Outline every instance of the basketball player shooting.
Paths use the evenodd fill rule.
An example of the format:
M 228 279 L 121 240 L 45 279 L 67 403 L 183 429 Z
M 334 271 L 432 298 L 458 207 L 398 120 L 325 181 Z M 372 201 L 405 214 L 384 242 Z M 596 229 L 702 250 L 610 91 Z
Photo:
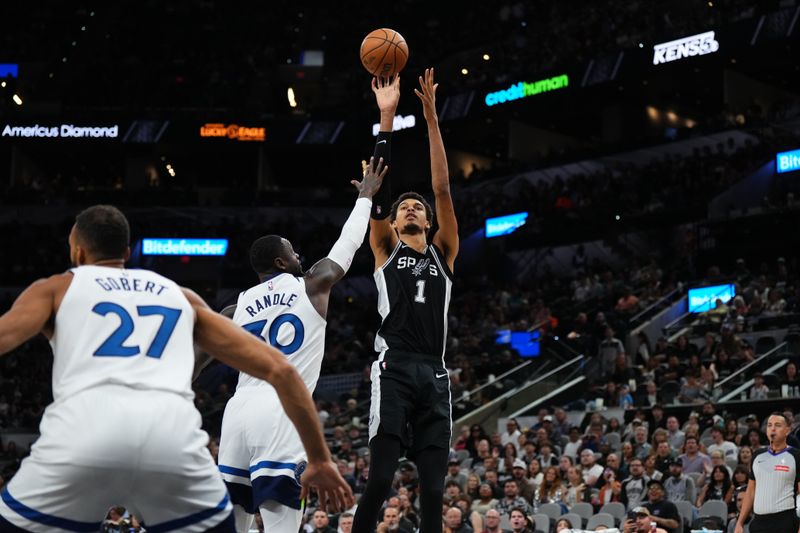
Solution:
M 40 427 L 41 434 L 17 473 L 0 495 L 0 532 L 55 533 L 98 530 L 109 506 L 123 504 L 145 520 L 149 531 L 235 532 L 230 496 L 207 449 L 208 437 L 201 429 L 201 417 L 194 406 L 190 380 L 195 362 L 193 343 L 228 365 L 271 383 L 306 448 L 309 462 L 302 479 L 303 495 L 314 486 L 323 504 L 344 509 L 353 505 L 352 491 L 333 466 L 309 393 L 298 373 L 284 355 L 209 308 L 198 295 L 153 272 L 123 268 L 130 254 L 128 220 L 112 206 L 93 206 L 79 214 L 68 238 L 73 270 L 31 284 L 0 319 L 0 354 L 5 354 L 40 332 L 50 339 L 53 350 L 53 403 L 46 408 Z
M 374 199 L 370 223 L 370 244 L 375 260 L 374 275 L 378 290 L 378 310 L 383 320 L 374 342 L 379 358 L 372 366 L 372 397 L 369 427 L 371 461 L 367 485 L 358 506 L 353 529 L 354 533 L 374 532 L 379 510 L 390 489 L 399 458 L 406 454 L 416 462 L 420 478 L 421 533 L 442 532 L 441 510 L 451 431 L 451 408 L 448 372 L 444 363 L 447 317 L 454 263 L 459 245 L 457 222 L 450 193 L 447 161 L 436 113 L 434 71 L 426 68 L 424 76 L 419 78 L 420 90 L 414 91 L 421 101 L 428 130 L 432 184 L 439 227 L 431 242 L 428 238 L 433 219 L 432 208 L 420 194 L 405 192 L 392 205 L 388 176 Z M 391 80 L 373 80 L 372 86 L 380 112 L 380 131 L 374 155 L 389 163 L 392 125 L 399 100 L 399 76 Z
M 260 236 L 252 245 L 250 252 L 251 265 L 260 280 L 259 284 L 241 293 L 235 306 L 230 306 L 222 312 L 232 316 L 235 323 L 277 348 L 300 373 L 308 390 L 313 392 L 319 378 L 324 349 L 327 308 L 331 289 L 347 272 L 356 252 L 363 242 L 368 227 L 373 197 L 388 169 L 381 160 L 372 159 L 361 182 L 352 181 L 360 193 L 354 207 L 330 253 L 304 272 L 290 241 L 277 235 Z M 219 468 L 232 497 L 237 530 L 241 533 L 249 531 L 256 512 L 261 514 L 265 531 L 272 533 L 298 533 L 302 517 L 301 486 L 295 479 L 306 463 L 306 456 L 297 431 L 282 409 L 274 388 L 258 377 L 242 372 L 234 395 L 228 403 L 223 417 L 219 455 Z

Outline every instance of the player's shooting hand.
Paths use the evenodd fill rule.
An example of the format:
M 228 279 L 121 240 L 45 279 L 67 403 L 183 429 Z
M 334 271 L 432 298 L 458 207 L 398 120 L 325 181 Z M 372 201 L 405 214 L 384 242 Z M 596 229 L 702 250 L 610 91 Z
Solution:
M 352 507 L 355 503 L 355 499 L 350 487 L 338 472 L 335 463 L 330 462 L 316 463 L 309 462 L 301 478 L 301 500 L 306 498 L 311 489 L 316 491 L 319 501 L 319 508 L 328 510 L 332 512 L 341 512 Z
M 425 70 L 424 77 L 420 75 L 419 80 L 421 90 L 415 89 L 414 91 L 421 101 L 423 105 L 423 111 L 425 119 L 429 122 L 439 120 L 436 113 L 435 94 L 439 84 L 434 83 L 434 68 L 429 68 Z
M 388 170 L 388 165 L 385 165 L 381 156 L 376 162 L 372 156 L 369 163 L 370 164 L 366 167 L 362 181 L 352 180 L 351 182 L 359 192 L 359 198 L 372 198 L 377 193 Z
M 400 94 L 400 81 L 399 74 L 390 79 L 386 78 L 373 78 L 371 84 L 372 90 L 375 95 L 377 104 L 381 113 L 391 113 L 393 118 L 399 102 Z

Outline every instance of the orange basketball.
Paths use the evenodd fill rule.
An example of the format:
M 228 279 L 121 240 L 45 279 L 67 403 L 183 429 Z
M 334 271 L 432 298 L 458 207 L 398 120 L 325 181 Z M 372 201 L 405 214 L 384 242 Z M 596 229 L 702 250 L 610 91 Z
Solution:
M 361 45 L 360 54 L 362 64 L 372 76 L 389 78 L 400 72 L 405 67 L 409 54 L 408 47 L 404 38 L 396 31 L 387 28 L 383 28 L 372 31 L 366 36 Z

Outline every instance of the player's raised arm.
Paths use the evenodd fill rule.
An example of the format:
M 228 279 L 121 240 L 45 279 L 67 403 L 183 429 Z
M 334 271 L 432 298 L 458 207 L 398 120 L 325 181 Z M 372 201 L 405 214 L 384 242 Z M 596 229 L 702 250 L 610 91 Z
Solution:
M 390 181 L 387 177 L 373 199 L 370 223 L 370 245 L 375 258 L 376 269 L 385 263 L 397 243 L 398 238 L 389 221 L 392 196 Z M 380 113 L 380 127 L 373 156 L 375 162 L 383 159 L 384 164 L 390 165 L 391 153 L 391 142 L 394 118 L 399 101 L 400 93 L 400 80 L 398 75 L 391 80 L 386 80 L 379 78 L 372 78 L 372 88 Z
M 329 293 L 333 285 L 343 277 L 349 269 L 356 252 L 362 244 L 370 219 L 370 213 L 373 203 L 373 197 L 381 187 L 382 182 L 388 170 L 382 159 L 376 161 L 373 156 L 361 182 L 355 180 L 351 182 L 359 192 L 354 209 L 345 223 L 339 238 L 333 246 L 327 257 L 314 264 L 305 275 L 307 293 L 313 304 L 322 317 L 326 316 Z
M 439 127 L 436 109 L 435 96 L 438 84 L 434 83 L 434 68 L 425 69 L 425 75 L 419 77 L 420 90 L 415 89 L 415 93 L 422 102 L 424 115 L 428 128 L 432 182 L 432 187 L 435 198 L 435 207 L 439 228 L 434 237 L 433 243 L 442 250 L 449 267 L 452 273 L 459 247 L 458 226 L 450 191 L 449 174 L 445 150 Z
M 352 506 L 354 502 L 352 491 L 336 470 L 323 436 L 313 401 L 304 383 L 296 370 L 281 353 L 235 324 L 229 319 L 212 311 L 198 295 L 187 289 L 183 289 L 196 314 L 195 340 L 203 350 L 224 363 L 268 382 L 274 387 L 287 414 L 295 426 L 309 458 L 309 464 L 302 481 L 304 496 L 310 486 L 316 488 L 322 505 L 328 502 L 335 508 L 342 509 Z
M 72 274 L 59 274 L 46 279 L 38 280 L 28 287 L 16 300 L 9 311 L 0 316 L 0 355 L 6 354 L 39 333 L 49 333 L 52 329 L 51 319 L 55 316 L 57 295 L 65 292 L 72 278 Z

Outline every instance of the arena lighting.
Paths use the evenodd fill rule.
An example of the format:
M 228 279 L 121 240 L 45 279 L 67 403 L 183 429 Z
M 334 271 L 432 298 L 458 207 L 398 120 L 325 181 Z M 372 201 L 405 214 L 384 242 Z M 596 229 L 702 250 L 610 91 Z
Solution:
M 414 115 L 410 115 L 404 116 L 400 115 L 396 115 L 393 120 L 393 131 L 396 131 L 413 127 L 416 125 L 416 119 Z M 372 135 L 377 136 L 380 130 L 380 123 L 376 123 L 372 125 Z
M 507 89 L 487 94 L 485 98 L 485 102 L 487 106 L 491 106 L 535 95 L 541 93 L 560 89 L 568 87 L 569 83 L 569 77 L 565 74 L 530 83 L 526 82 L 517 82 Z
M 16 104 L 21 106 L 23 102 L 19 95 L 15 94 L 13 96 L 13 100 Z
M 500 217 L 490 218 L 485 220 L 485 237 L 490 238 L 510 234 L 512 233 L 525 224 L 528 216 L 528 212 L 523 212 Z
M 294 91 L 292 87 L 289 87 L 287 91 L 287 96 L 290 107 L 294 108 L 297 107 L 297 104 Z
M 254 141 L 261 142 L 265 141 L 265 128 L 261 127 L 251 127 L 241 126 L 234 124 L 226 125 L 222 123 L 208 123 L 200 127 L 200 137 L 205 138 L 227 138 L 239 141 Z
M 716 300 L 719 299 L 724 303 L 729 302 L 735 295 L 735 288 L 733 284 L 720 285 L 690 289 L 688 292 L 688 308 L 689 312 L 694 313 L 708 311 L 716 307 Z
M 165 256 L 225 256 L 228 248 L 228 239 L 186 239 L 154 238 L 146 238 L 142 240 L 142 255 Z
M 719 42 L 715 40 L 715 35 L 714 30 L 671 41 L 654 45 L 653 65 L 657 65 L 695 56 L 708 54 L 717 52 L 720 46 Z
M 7 124 L 2 127 L 0 133 L 0 137 L 25 138 L 117 138 L 119 134 L 119 125 L 107 126 L 77 126 L 70 124 L 63 124 L 60 126 L 41 126 L 37 124 L 30 126 L 14 126 Z
M 800 149 L 776 154 L 776 169 L 777 173 L 782 173 L 794 171 L 800 169 Z

